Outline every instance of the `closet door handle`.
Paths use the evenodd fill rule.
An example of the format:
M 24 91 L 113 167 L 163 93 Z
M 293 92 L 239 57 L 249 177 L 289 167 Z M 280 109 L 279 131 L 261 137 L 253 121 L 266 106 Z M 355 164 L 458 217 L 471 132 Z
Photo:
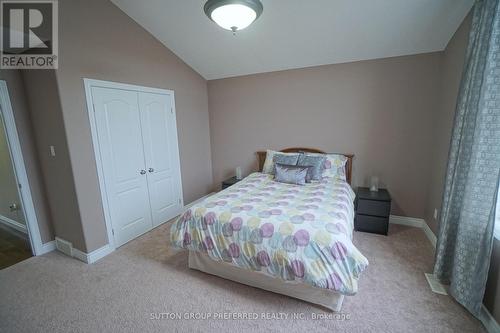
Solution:
M 154 169 L 153 168 L 149 168 L 148 170 L 150 173 L 154 172 Z
M 140 174 L 142 175 L 146 174 L 146 171 L 144 170 L 140 170 Z

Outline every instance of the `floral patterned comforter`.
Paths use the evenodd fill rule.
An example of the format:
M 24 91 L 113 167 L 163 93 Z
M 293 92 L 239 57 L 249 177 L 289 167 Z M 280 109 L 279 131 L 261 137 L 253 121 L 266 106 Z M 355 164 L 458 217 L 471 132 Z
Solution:
M 368 261 L 352 243 L 354 212 L 353 202 L 354 194 L 350 186 L 344 181 L 326 177 L 320 182 L 303 186 L 286 184 L 275 182 L 269 174 L 253 173 L 238 183 L 196 204 L 183 213 L 171 228 L 171 241 L 175 247 L 207 253 L 213 260 L 227 262 L 244 269 L 261 272 L 286 281 L 305 283 L 315 287 L 330 289 L 346 295 L 354 295 L 357 291 L 357 281 L 361 272 L 368 266 Z

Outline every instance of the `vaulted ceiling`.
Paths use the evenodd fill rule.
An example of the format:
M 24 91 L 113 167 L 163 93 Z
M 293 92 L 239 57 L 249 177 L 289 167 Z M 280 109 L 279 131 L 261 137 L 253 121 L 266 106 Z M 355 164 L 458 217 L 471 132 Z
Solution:
M 231 32 L 224 30 L 208 19 L 203 12 L 204 0 L 112 0 L 116 5 L 153 35 L 207 80 L 271 71 L 414 54 L 443 50 L 472 6 L 474 0 L 262 0 L 264 11 L 260 18 L 249 27 L 233 36 Z

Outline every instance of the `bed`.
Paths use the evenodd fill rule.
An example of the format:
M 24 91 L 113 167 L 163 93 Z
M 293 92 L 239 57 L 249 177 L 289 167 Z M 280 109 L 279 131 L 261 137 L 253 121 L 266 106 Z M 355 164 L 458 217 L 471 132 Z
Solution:
M 255 287 L 289 296 L 322 306 L 334 311 L 340 311 L 344 297 L 356 294 L 360 275 L 369 262 L 352 243 L 354 212 L 354 193 L 350 187 L 353 155 L 342 154 L 348 159 L 345 165 L 345 180 L 329 178 L 302 186 L 275 182 L 272 175 L 259 172 L 251 174 L 238 183 L 203 200 L 188 208 L 171 227 L 172 246 L 189 250 L 189 267 L 207 273 Z M 318 149 L 289 148 L 280 151 L 286 153 L 295 152 L 324 153 Z M 263 167 L 267 152 L 257 152 L 260 172 Z

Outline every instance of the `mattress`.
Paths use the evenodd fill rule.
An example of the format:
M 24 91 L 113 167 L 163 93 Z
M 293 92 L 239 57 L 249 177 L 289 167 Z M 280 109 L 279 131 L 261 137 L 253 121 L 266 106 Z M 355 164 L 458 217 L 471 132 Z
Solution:
M 368 266 L 368 261 L 352 243 L 354 212 L 354 192 L 345 181 L 333 178 L 325 178 L 320 182 L 303 185 L 294 185 L 275 182 L 270 174 L 253 173 L 238 183 L 194 205 L 184 212 L 171 227 L 171 243 L 176 247 L 206 254 L 210 259 L 223 262 L 247 270 L 280 279 L 288 284 L 306 284 L 314 287 L 332 290 L 344 295 L 354 295 L 358 288 L 357 282 L 361 273 Z

